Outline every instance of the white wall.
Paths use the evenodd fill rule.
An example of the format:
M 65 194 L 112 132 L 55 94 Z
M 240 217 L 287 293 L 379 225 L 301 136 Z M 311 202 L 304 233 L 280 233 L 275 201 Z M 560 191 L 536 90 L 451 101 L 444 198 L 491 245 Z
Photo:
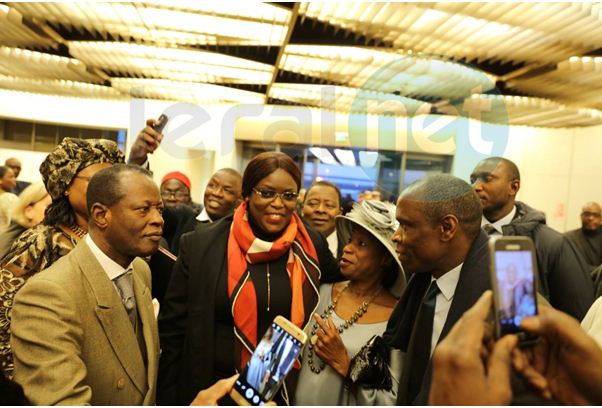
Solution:
M 150 159 L 157 183 L 168 171 L 179 170 L 188 175 L 193 183 L 193 200 L 201 201 L 202 190 L 212 172 L 223 167 L 238 168 L 241 161 L 241 145 L 235 141 L 295 143 L 334 146 L 359 146 L 380 149 L 454 155 L 453 174 L 466 180 L 477 161 L 490 154 L 501 155 L 515 161 L 521 170 L 522 186 L 518 198 L 546 213 L 549 225 L 561 231 L 578 227 L 580 209 L 583 203 L 594 200 L 602 203 L 602 191 L 597 184 L 602 178 L 602 161 L 598 157 L 602 149 L 602 126 L 566 129 L 547 129 L 483 124 L 477 121 L 423 114 L 410 120 L 367 116 L 347 115 L 307 108 L 272 106 L 218 106 L 202 107 L 172 102 L 147 100 L 113 101 L 47 96 L 0 90 L 0 116 L 35 121 L 128 130 L 128 149 L 146 119 L 165 113 L 172 118 L 165 132 L 166 138 L 159 149 Z M 20 157 L 24 165 L 21 180 L 39 180 L 36 170 L 46 154 L 4 148 L 0 145 L 0 163 L 10 156 Z
M 167 172 L 177 170 L 189 175 L 193 187 L 191 193 L 195 201 L 202 201 L 202 191 L 212 173 L 220 167 L 237 167 L 239 154 L 232 133 L 225 135 L 224 139 L 231 141 L 227 146 L 222 143 L 218 133 L 221 126 L 221 120 L 227 107 L 207 107 L 199 114 L 199 107 L 167 101 L 145 100 L 107 100 L 52 96 L 0 90 L 0 117 L 59 124 L 117 129 L 126 129 L 128 133 L 127 152 L 139 131 L 144 127 L 146 118 L 158 118 L 162 112 L 169 112 L 174 119 L 167 127 L 167 137 L 160 148 L 149 160 L 157 184 Z M 0 164 L 8 157 L 16 156 L 22 160 L 23 169 L 19 179 L 33 181 L 41 179 L 38 172 L 39 164 L 47 157 L 45 153 L 8 149 L 0 144 Z M 203 123 L 188 132 L 182 130 L 188 120 L 195 116 L 203 118 Z

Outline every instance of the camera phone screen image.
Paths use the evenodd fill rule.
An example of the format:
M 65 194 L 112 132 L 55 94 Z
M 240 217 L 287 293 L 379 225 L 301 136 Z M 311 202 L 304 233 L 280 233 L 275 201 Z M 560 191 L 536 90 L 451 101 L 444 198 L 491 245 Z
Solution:
M 536 296 L 534 288 L 534 277 L 532 253 L 529 251 L 496 251 L 495 256 L 497 287 L 499 302 L 499 308 L 498 312 L 501 328 L 501 334 L 515 333 L 520 331 L 520 324 L 524 317 L 535 315 L 537 313 L 536 306 Z
M 301 351 L 302 343 L 276 324 L 272 323 L 257 346 L 251 358 L 235 384 L 237 390 L 251 405 L 260 405 L 272 399 L 285 377 L 292 367 L 296 358 Z

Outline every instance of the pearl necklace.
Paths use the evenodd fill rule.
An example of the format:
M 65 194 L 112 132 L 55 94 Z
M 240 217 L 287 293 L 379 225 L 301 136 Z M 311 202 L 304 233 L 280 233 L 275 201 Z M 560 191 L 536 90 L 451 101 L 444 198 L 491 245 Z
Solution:
M 341 333 L 350 327 L 360 319 L 367 311 L 368 306 L 380 292 L 382 288 L 381 286 L 369 299 L 363 301 L 357 311 L 348 319 L 338 326 L 338 332 Z M 310 342 L 308 346 L 308 363 L 312 372 L 319 374 L 325 367 L 325 363 L 320 360 L 319 367 L 314 366 L 313 355 L 314 357 L 313 346 L 317 340 L 317 331 L 319 326 L 316 321 L 312 326 Z M 340 297 L 348 288 L 350 284 L 347 284 L 330 303 L 320 316 L 324 323 L 334 312 L 337 304 Z

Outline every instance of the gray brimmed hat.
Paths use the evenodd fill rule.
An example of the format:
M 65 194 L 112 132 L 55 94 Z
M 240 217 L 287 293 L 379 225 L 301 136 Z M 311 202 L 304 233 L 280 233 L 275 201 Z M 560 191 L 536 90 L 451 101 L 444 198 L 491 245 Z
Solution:
M 345 215 L 340 215 L 335 218 L 337 234 L 340 243 L 347 243 L 350 239 L 353 224 L 359 225 L 381 242 L 393 258 L 399 267 L 399 271 L 397 279 L 390 291 L 395 297 L 400 297 L 406 286 L 406 276 L 400 261 L 396 252 L 392 238 L 398 226 L 395 216 L 396 208 L 394 204 L 378 201 L 366 200 L 359 204 L 354 203 L 351 211 Z

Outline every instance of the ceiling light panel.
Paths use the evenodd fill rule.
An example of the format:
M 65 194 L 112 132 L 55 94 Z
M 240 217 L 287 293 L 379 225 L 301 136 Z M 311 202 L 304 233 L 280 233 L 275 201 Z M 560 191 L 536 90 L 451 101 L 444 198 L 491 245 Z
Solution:
M 420 113 L 428 113 L 431 107 L 429 103 L 414 99 L 391 94 L 339 86 L 334 86 L 307 84 L 281 83 L 274 83 L 270 90 L 270 97 L 309 106 L 344 112 L 405 116 L 410 116 Z
M 298 45 L 287 45 L 279 68 L 289 71 L 326 80 L 347 86 L 389 93 L 398 91 L 400 95 L 449 99 L 460 98 L 490 90 L 495 86 L 495 77 L 461 64 L 436 58 L 407 55 L 389 51 L 370 48 Z
M 599 47 L 602 42 L 602 22 L 598 3 L 510 3 L 443 2 L 431 3 L 336 3 L 336 7 L 332 7 L 333 3 L 309 2 L 300 5 L 300 14 L 341 27 L 346 30 L 383 41 L 397 47 L 416 52 L 471 59 L 510 62 L 526 61 L 552 63 L 565 59 L 576 52 L 580 54 Z
M 87 83 L 63 80 L 39 79 L 28 78 L 0 75 L 0 88 L 8 89 L 18 91 L 40 93 L 53 95 L 79 97 L 96 98 L 123 99 L 125 95 L 110 87 Z
M 102 82 L 102 79 L 95 75 L 88 72 L 85 65 L 76 59 L 63 57 L 24 49 L 0 46 L 0 74 L 9 76 L 45 79 L 59 79 L 86 82 Z
M 207 51 L 159 47 L 155 46 L 125 43 L 101 42 L 70 42 L 69 47 L 70 53 L 88 65 L 130 75 L 198 82 L 229 83 L 268 84 L 272 76 L 273 66 L 244 59 Z
M 122 2 L 8 3 L 26 16 L 79 29 L 85 29 L 92 33 L 107 34 L 146 41 L 167 44 L 281 45 L 284 41 L 291 12 L 283 8 L 267 4 L 237 2 L 235 6 L 230 2 L 181 2 L 156 1 L 138 3 Z
M 548 99 L 505 95 L 475 95 L 465 100 L 462 109 L 482 112 L 489 112 L 490 114 L 482 117 L 485 121 L 502 124 L 547 127 L 568 127 L 589 126 L 602 124 L 602 111 L 594 109 L 578 108 L 564 105 Z M 438 106 L 440 112 L 456 116 L 458 108 L 450 105 Z
M 202 84 L 190 82 L 183 82 L 159 79 L 115 78 L 111 78 L 111 83 L 114 88 L 128 95 L 139 98 L 160 99 L 193 103 L 206 105 L 209 104 L 232 103 L 244 103 L 263 104 L 264 100 L 263 94 L 222 86 L 210 84 Z
M 602 57 L 578 57 L 574 56 L 569 59 L 558 63 L 555 69 L 537 76 L 521 78 L 509 81 L 507 85 L 512 88 L 531 93 L 539 94 L 562 101 L 569 104 L 577 104 L 602 109 Z
M 23 24 L 21 14 L 17 11 L 3 4 L 0 4 L 0 44 L 6 45 L 12 47 L 42 46 L 45 47 L 54 47 L 58 44 L 48 37 L 40 35 Z

